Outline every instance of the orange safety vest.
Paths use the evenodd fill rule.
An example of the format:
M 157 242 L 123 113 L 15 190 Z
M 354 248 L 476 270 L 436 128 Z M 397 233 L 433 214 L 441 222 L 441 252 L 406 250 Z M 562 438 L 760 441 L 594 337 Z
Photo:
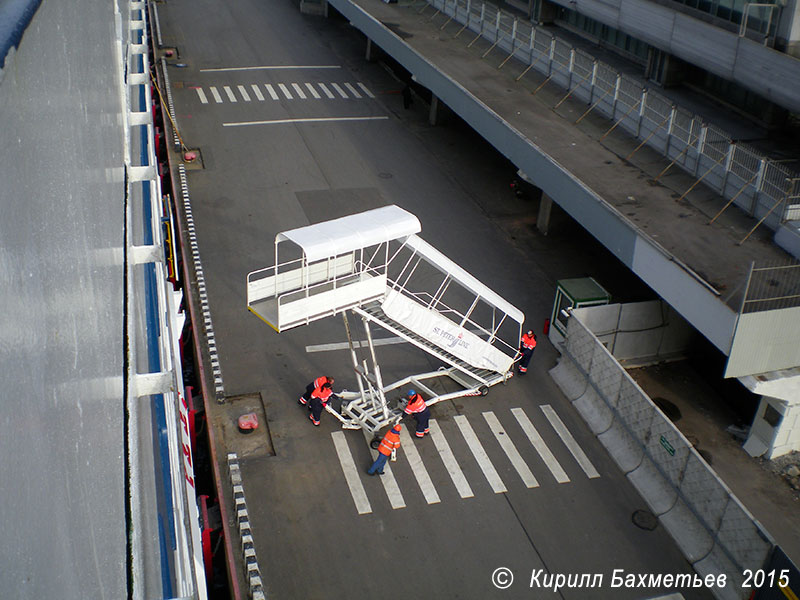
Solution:
M 530 336 L 526 333 L 522 335 L 521 343 L 523 347 L 527 349 L 534 349 L 537 343 L 534 335 Z
M 415 394 L 410 400 L 404 410 L 405 414 L 411 414 L 423 412 L 427 407 L 427 406 L 420 394 Z
M 392 451 L 400 447 L 399 434 L 393 430 L 389 430 L 379 444 L 378 451 L 382 454 L 389 456 L 391 455 Z
M 311 397 L 320 399 L 323 404 L 326 404 L 329 398 L 333 393 L 332 388 L 326 388 L 318 387 L 312 392 Z
M 315 379 L 313 385 L 314 389 L 321 388 L 326 382 L 327 384 L 327 376 L 322 376 Z

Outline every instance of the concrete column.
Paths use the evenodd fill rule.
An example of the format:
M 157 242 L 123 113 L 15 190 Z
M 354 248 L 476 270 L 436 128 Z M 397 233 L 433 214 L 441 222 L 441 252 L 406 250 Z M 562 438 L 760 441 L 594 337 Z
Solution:
M 438 97 L 432 94 L 431 99 L 429 115 L 429 125 L 436 126 L 439 122 L 440 118 L 439 101 Z
M 369 62 L 374 62 L 377 58 L 377 54 L 378 50 L 373 44 L 371 39 L 367 38 L 367 43 L 366 48 L 365 59 Z
M 547 235 L 549 227 L 551 214 L 552 210 L 553 202 L 546 194 L 542 193 L 541 196 L 537 220 L 537 227 L 543 235 Z

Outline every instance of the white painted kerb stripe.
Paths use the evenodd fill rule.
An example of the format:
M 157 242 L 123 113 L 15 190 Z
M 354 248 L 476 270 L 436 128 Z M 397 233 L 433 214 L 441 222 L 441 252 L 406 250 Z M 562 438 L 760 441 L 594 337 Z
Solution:
M 502 493 L 507 491 L 505 485 L 489 459 L 482 445 L 478 439 L 467 419 L 464 415 L 455 415 L 454 419 L 478 464 L 495 493 Z
M 285 124 L 296 123 L 331 122 L 361 121 L 382 120 L 387 120 L 389 116 L 372 116 L 370 117 L 340 117 L 318 118 L 308 118 L 286 119 L 258 121 L 242 122 L 223 123 L 224 127 L 259 125 Z
M 430 419 L 429 424 L 431 437 L 453 482 L 461 497 L 462 498 L 469 498 L 474 496 L 474 495 L 455 458 L 446 439 L 440 429 L 435 419 Z
M 512 408 L 511 411 L 514 416 L 545 464 L 551 472 L 558 483 L 567 483 L 571 481 L 540 435 L 521 408 Z
M 496 416 L 492 411 L 482 413 L 486 421 L 499 444 L 506 454 L 527 488 L 538 487 L 538 482 L 528 466 L 503 428 Z
M 586 455 L 577 443 L 569 431 L 550 405 L 543 405 L 540 407 L 543 412 L 574 457 L 589 478 L 597 478 L 601 476 L 596 470 Z
M 440 499 L 434 487 L 428 472 L 425 467 L 420 455 L 412 439 L 405 428 L 400 431 L 401 448 L 406 456 L 422 492 L 428 504 L 439 503 Z
M 348 446 L 343 432 L 338 431 L 331 434 L 339 460 L 341 466 L 352 497 L 356 507 L 358 514 L 368 514 L 372 512 L 370 504 Z
M 201 103 L 206 104 L 208 103 L 208 100 L 202 88 L 198 87 L 199 88 L 196 88 L 197 93 L 201 102 Z

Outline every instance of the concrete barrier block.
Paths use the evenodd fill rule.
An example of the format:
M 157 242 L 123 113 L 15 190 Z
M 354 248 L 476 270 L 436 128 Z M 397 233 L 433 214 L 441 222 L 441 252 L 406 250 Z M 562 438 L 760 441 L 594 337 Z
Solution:
M 723 588 L 714 587 L 709 589 L 718 600 L 745 600 L 750 597 L 751 589 L 742 587 L 743 579 L 742 574 L 719 547 L 715 546 L 709 554 L 701 560 L 694 563 L 693 567 L 699 575 L 704 576 L 710 574 L 718 575 L 725 574 L 727 585 Z
M 596 435 L 600 434 L 608 430 L 614 419 L 614 414 L 604 401 L 592 387 L 588 387 L 586 392 L 580 397 L 573 401 L 573 404 L 592 431 Z
M 677 492 L 655 467 L 649 458 L 645 457 L 639 467 L 629 472 L 627 477 L 645 500 L 650 508 L 656 515 L 660 515 L 672 509 L 677 499 Z
M 567 398 L 572 401 L 585 393 L 588 383 L 578 368 L 571 359 L 563 354 L 557 365 L 550 370 L 549 374 Z
M 633 438 L 620 422 L 614 420 L 610 428 L 597 436 L 598 440 L 601 442 L 623 473 L 626 473 L 638 467 L 643 459 L 644 453 L 642 446 Z
M 694 562 L 707 556 L 714 546 L 714 540 L 709 532 L 699 521 L 683 501 L 678 499 L 671 510 L 659 516 L 661 523 L 675 541 L 689 562 Z

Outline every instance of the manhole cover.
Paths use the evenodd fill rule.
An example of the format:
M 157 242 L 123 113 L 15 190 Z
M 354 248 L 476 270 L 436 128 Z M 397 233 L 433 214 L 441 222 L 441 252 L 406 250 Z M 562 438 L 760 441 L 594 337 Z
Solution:
M 658 524 L 658 520 L 650 511 L 644 510 L 637 510 L 632 515 L 632 522 L 639 528 L 650 531 L 654 530 Z

